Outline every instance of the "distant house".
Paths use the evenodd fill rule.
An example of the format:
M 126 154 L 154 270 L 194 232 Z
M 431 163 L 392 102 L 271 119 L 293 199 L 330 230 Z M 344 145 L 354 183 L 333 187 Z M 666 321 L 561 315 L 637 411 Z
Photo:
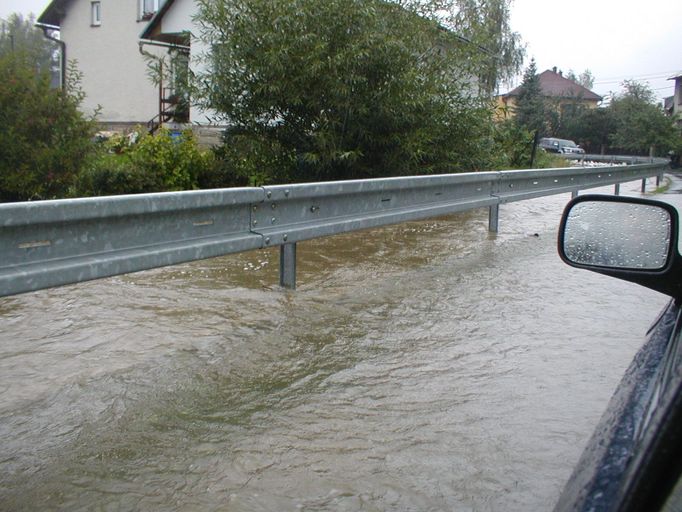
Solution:
M 674 95 L 665 99 L 665 110 L 673 119 L 673 121 L 678 128 L 682 129 L 682 73 L 678 73 L 678 74 L 668 78 L 675 81 Z
M 538 75 L 541 93 L 562 114 L 577 107 L 590 108 L 596 108 L 603 98 L 585 87 L 563 76 L 563 73 L 555 67 L 551 70 L 546 70 Z M 514 112 L 522 87 L 520 86 L 505 94 L 498 96 L 498 105 L 513 116 Z

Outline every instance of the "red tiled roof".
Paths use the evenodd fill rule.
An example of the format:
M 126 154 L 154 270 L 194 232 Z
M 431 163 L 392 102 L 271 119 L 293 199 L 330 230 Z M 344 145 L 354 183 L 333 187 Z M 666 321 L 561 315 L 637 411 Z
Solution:
M 603 98 L 590 90 L 575 82 L 551 70 L 546 70 L 539 75 L 540 88 L 543 96 L 558 98 L 579 98 L 596 101 L 601 101 Z M 519 96 L 522 86 L 520 86 L 502 96 Z

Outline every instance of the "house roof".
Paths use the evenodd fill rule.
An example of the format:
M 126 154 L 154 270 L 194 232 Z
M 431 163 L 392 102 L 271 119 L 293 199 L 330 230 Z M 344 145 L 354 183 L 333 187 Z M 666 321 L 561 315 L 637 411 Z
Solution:
M 682 72 L 680 72 L 668 78 L 668 80 L 676 80 L 680 78 L 682 78 Z
M 71 0 L 52 0 L 36 21 L 41 24 L 56 26 L 60 26 L 61 22 L 65 15 L 67 7 Z
M 161 29 L 161 21 L 174 2 L 174 0 L 166 0 L 160 8 L 154 15 L 146 26 L 142 33 L 140 34 L 140 38 L 142 39 L 163 40 Z
M 578 97 L 586 100 L 601 101 L 603 98 L 585 87 L 563 76 L 561 72 L 556 72 L 552 70 L 546 70 L 538 75 L 542 95 L 547 97 L 562 98 L 574 98 Z M 502 96 L 519 96 L 523 86 L 519 86 Z

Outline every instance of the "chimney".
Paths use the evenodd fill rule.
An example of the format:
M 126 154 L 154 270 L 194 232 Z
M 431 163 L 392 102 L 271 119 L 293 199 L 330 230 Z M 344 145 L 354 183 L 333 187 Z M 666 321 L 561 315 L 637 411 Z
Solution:
M 562 77 L 563 76 L 563 72 L 560 70 L 559 72 L 559 76 Z
M 553 73 L 557 74 L 555 73 L 557 73 L 557 68 L 555 65 L 552 69 Z

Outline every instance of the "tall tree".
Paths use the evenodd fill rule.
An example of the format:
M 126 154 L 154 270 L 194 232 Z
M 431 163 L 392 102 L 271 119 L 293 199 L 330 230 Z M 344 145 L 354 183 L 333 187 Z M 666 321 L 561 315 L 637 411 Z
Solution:
M 588 89 L 592 89 L 594 85 L 594 77 L 592 73 L 589 69 L 585 69 L 580 75 L 576 75 L 574 71 L 570 69 L 565 77 L 571 80 Z
M 521 42 L 521 37 L 519 33 L 513 31 L 509 23 L 511 0 L 454 0 L 449 6 L 449 13 L 446 17 L 446 25 L 456 33 L 466 37 L 482 51 L 481 62 L 480 82 L 484 91 L 489 94 L 494 93 L 501 82 L 508 82 L 516 76 L 521 69 L 525 50 Z
M 0 56 L 15 52 L 26 57 L 31 64 L 35 66 L 38 72 L 53 72 L 58 64 L 58 57 L 55 44 L 44 37 L 43 32 L 35 27 L 35 18 L 33 14 L 25 19 L 22 14 L 12 13 L 6 21 L 0 21 Z
M 465 68 L 481 51 L 443 28 L 441 24 L 397 4 L 378 0 L 199 0 L 204 39 L 210 50 L 207 56 L 208 71 L 199 77 L 204 106 L 218 113 L 232 126 L 226 145 L 239 146 L 261 167 L 271 167 L 270 180 L 322 180 L 469 170 L 486 167 L 489 158 L 481 141 L 491 133 L 489 110 L 477 96 L 471 68 Z
M 542 95 L 537 68 L 534 57 L 524 72 L 523 79 L 515 110 L 515 119 L 520 126 L 530 131 L 543 135 L 545 131 L 547 112 L 545 101 Z
M 615 146 L 631 152 L 646 154 L 652 146 L 662 153 L 667 152 L 674 145 L 677 136 L 670 120 L 665 114 L 661 106 L 656 104 L 654 92 L 645 84 L 635 81 L 624 81 L 623 86 L 623 93 L 615 97 L 609 105 L 614 125 L 614 130 L 610 137 L 611 143 Z

